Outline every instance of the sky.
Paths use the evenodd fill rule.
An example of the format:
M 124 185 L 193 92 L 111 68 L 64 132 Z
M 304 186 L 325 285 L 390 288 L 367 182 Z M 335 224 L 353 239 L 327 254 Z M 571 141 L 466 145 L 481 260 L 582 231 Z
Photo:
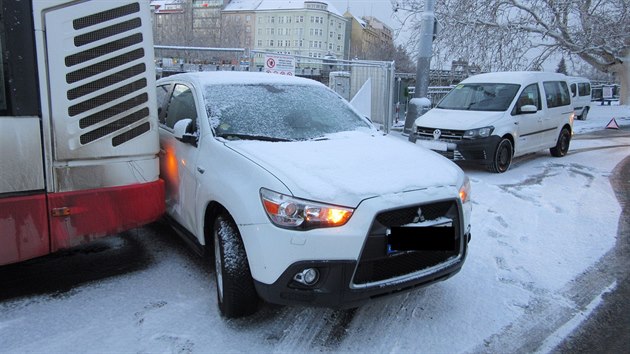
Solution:
M 606 269 L 611 267 L 621 209 L 609 180 L 615 165 L 628 156 L 630 137 L 614 136 L 623 131 L 603 129 L 613 117 L 625 129 L 630 128 L 630 106 L 595 106 L 585 121 L 577 121 L 569 155 L 553 159 L 547 150 L 516 159 L 507 173 L 495 174 L 473 167 L 464 168 L 472 183 L 472 237 L 467 258 L 461 272 L 442 282 L 406 293 L 376 300 L 354 311 L 288 306 L 263 305 L 258 313 L 246 319 L 226 320 L 219 315 L 212 270 L 171 233 L 153 227 L 98 241 L 84 252 L 74 252 L 66 257 L 85 257 L 89 269 L 100 264 L 91 260 L 102 252 L 119 253 L 132 252 L 138 246 L 138 257 L 149 262 L 144 267 L 116 276 L 76 286 L 71 291 L 0 300 L 0 341 L 3 353 L 95 353 L 110 352 L 201 353 L 214 352 L 237 353 L 339 352 L 376 353 L 549 352 L 587 317 L 616 283 Z M 64 260 L 59 258 L 38 259 L 42 272 Z M 603 138 L 588 137 L 583 134 L 599 130 Z
M 399 25 L 392 17 L 393 12 L 390 0 L 374 0 L 370 1 L 366 0 L 327 0 L 341 12 L 344 14 L 349 5 L 350 12 L 357 17 L 368 16 L 373 16 L 385 23 L 394 29 L 398 27 Z

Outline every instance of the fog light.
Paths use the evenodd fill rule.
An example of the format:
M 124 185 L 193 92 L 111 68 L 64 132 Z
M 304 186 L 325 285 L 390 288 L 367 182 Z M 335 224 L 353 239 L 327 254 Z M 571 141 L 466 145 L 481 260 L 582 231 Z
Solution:
M 311 286 L 315 284 L 319 279 L 319 271 L 315 268 L 307 268 L 300 272 L 295 274 L 295 275 L 293 279 L 298 282 L 308 286 Z

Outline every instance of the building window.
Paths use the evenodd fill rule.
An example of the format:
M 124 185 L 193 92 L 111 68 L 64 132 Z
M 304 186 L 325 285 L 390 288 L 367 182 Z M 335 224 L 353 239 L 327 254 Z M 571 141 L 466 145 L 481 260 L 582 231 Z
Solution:
M 262 40 L 258 40 L 257 43 L 257 44 L 260 48 L 261 46 L 262 48 L 263 42 Z
M 251 19 L 251 16 L 249 15 L 246 16 L 246 20 L 248 23 Z
M 270 40 L 269 42 L 269 46 L 272 47 L 274 46 L 274 40 Z
M 342 40 L 342 35 L 340 34 L 338 34 L 337 38 L 339 39 L 337 40 Z

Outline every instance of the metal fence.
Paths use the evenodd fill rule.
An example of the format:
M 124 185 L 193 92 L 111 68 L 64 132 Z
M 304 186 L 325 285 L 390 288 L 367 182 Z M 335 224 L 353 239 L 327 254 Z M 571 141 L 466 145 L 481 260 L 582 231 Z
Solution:
M 360 91 L 362 96 L 369 92 L 370 105 L 368 112 L 364 112 L 371 120 L 385 132 L 389 133 L 393 123 L 394 103 L 394 62 L 387 62 L 356 60 L 343 60 L 330 57 L 318 58 L 296 55 L 289 55 L 295 59 L 295 66 L 294 75 L 313 79 L 322 82 L 351 102 Z M 195 71 L 264 71 L 264 55 L 286 55 L 282 54 L 260 51 L 250 51 L 240 48 L 218 48 L 167 46 L 155 45 L 155 52 L 157 73 L 158 77 L 167 76 L 175 73 Z

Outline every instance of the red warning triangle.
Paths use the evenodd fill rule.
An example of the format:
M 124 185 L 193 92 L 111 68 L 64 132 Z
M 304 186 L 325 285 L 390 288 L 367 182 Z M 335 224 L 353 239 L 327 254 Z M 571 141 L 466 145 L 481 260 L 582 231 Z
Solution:
M 608 129 L 619 129 L 619 127 L 615 119 L 616 118 L 612 118 L 610 122 L 609 122 L 605 128 Z

